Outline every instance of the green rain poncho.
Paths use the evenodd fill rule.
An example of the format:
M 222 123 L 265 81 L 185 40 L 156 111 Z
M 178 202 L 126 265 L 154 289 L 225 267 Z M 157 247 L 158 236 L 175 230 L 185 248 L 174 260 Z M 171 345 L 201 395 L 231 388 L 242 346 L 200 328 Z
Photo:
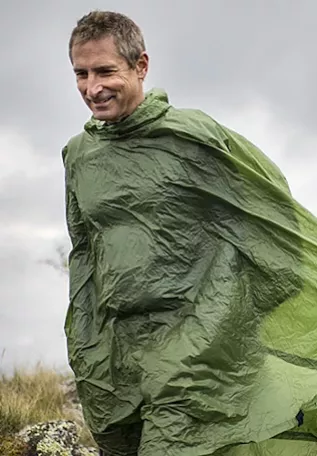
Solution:
M 69 257 L 70 279 L 70 303 L 65 325 L 70 364 L 74 371 L 86 421 L 101 448 L 108 449 L 110 433 L 118 427 L 143 422 L 143 427 L 138 456 L 273 455 L 286 456 L 317 455 L 316 420 L 317 366 L 317 222 L 312 215 L 292 199 L 287 183 L 275 165 L 257 148 L 238 134 L 222 126 L 201 111 L 176 109 L 170 105 L 164 92 L 153 89 L 135 112 L 120 123 L 109 125 L 93 119 L 88 122 L 83 133 L 71 139 L 62 152 L 66 171 L 67 221 L 73 247 Z

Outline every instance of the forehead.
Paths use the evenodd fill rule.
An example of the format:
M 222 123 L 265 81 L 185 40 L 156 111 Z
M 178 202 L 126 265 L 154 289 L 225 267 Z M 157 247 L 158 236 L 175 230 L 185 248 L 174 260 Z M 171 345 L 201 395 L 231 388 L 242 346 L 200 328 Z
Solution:
M 113 37 L 106 37 L 101 39 L 95 40 L 91 40 L 87 42 L 74 44 L 72 50 L 72 58 L 74 67 L 88 68 L 100 65 L 117 65 L 121 64 L 125 62 L 124 58 L 118 54 L 117 48 Z

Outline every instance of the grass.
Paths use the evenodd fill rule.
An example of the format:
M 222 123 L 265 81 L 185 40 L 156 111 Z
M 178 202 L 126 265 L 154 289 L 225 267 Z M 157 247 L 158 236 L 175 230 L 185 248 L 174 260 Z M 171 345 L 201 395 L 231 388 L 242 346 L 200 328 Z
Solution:
M 75 416 L 70 412 L 64 412 L 63 407 L 65 403 L 65 397 L 60 385 L 67 377 L 57 373 L 53 370 L 45 369 L 38 365 L 33 371 L 29 372 L 22 370 L 16 370 L 12 376 L 0 375 L 0 441 L 5 437 L 10 437 L 28 425 L 59 419 L 65 419 L 76 420 Z M 80 437 L 80 443 L 89 446 L 94 446 L 92 438 L 87 428 L 83 428 Z

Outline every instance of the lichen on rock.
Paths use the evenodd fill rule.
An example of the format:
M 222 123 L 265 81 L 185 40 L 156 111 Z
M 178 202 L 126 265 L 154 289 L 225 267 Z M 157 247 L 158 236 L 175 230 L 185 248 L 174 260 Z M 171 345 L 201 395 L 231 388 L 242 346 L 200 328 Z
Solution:
M 78 443 L 79 436 L 78 438 L 79 427 L 75 422 L 71 421 L 57 420 L 30 426 L 24 429 L 19 433 L 19 437 L 23 439 L 29 446 L 34 453 L 39 456 L 96 456 L 98 453 L 96 449 L 92 448 L 86 448 Z
M 71 449 L 67 449 L 61 444 L 56 441 L 55 441 L 50 437 L 45 437 L 37 444 L 36 449 L 38 456 L 49 456 L 53 455 L 60 456 L 73 456 L 72 451 Z

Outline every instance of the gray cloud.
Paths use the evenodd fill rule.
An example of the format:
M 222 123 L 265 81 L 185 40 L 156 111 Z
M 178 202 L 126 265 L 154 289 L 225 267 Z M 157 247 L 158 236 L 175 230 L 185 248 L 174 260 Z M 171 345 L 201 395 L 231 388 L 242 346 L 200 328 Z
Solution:
M 305 205 L 316 213 L 314 173 L 317 167 L 315 152 L 317 137 L 315 130 L 317 107 L 315 44 L 317 40 L 316 18 L 317 5 L 314 0 L 268 2 L 259 0 L 208 0 L 140 1 L 118 0 L 89 2 L 82 0 L 46 2 L 32 0 L 22 3 L 18 0 L 11 0 L 0 16 L 1 103 L 0 108 L 0 218 L 0 351 L 5 346 L 6 350 L 0 369 L 22 362 L 27 364 L 39 359 L 60 365 L 66 364 L 65 340 L 63 334 L 64 318 L 67 306 L 67 280 L 39 260 L 54 256 L 59 241 L 67 244 L 64 211 L 63 169 L 61 159 L 61 149 L 70 137 L 80 131 L 90 114 L 78 96 L 67 52 L 69 35 L 78 18 L 95 8 L 116 10 L 128 14 L 138 22 L 144 32 L 151 60 L 151 68 L 146 87 L 159 86 L 167 89 L 172 103 L 178 106 L 201 108 L 227 125 L 237 129 L 259 145 L 282 169 L 288 178 L 295 196 Z

